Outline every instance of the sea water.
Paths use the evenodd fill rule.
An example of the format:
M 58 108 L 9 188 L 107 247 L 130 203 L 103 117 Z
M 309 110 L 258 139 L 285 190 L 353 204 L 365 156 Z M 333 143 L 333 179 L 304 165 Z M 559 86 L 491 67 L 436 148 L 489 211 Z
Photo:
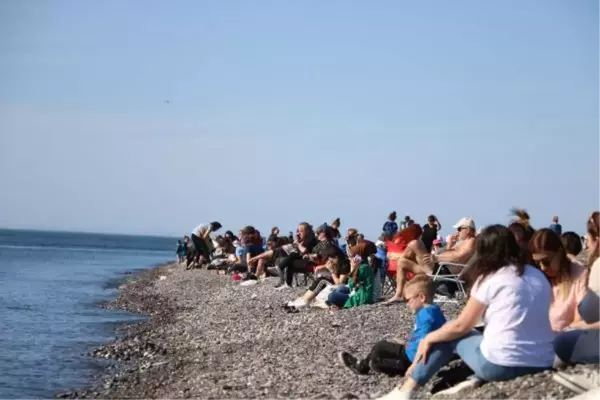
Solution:
M 90 384 L 90 380 L 100 372 L 104 364 L 86 354 L 96 347 L 114 339 L 117 325 L 139 321 L 143 317 L 123 312 L 103 310 L 97 306 L 99 302 L 116 298 L 118 281 L 128 273 L 175 259 L 176 239 L 170 238 L 28 231 L 0 230 L 0 398 L 52 398 L 59 391 L 69 388 L 83 387 Z

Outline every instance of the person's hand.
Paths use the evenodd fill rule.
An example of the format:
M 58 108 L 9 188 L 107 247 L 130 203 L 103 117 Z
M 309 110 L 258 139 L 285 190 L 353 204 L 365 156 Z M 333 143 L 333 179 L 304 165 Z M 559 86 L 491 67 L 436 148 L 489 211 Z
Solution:
M 303 254 L 303 259 L 310 259 L 310 255 L 309 254 L 305 254 L 304 256 Z
M 429 351 L 431 347 L 431 345 L 428 340 L 426 335 L 426 337 L 421 340 L 418 347 L 417 352 L 414 358 L 413 365 L 414 365 L 420 362 L 424 364 L 427 362 L 427 359 Z

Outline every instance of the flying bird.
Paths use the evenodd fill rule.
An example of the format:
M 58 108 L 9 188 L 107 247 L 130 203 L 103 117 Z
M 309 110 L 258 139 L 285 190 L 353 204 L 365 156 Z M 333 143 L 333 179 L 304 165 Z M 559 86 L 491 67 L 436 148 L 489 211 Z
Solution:
M 170 100 L 165 100 L 163 101 L 167 104 L 170 104 L 171 103 Z

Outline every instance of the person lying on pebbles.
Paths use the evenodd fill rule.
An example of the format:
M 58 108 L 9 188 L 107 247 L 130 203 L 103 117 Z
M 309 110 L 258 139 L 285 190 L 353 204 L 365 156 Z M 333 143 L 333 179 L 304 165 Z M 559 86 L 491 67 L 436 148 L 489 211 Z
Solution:
M 478 256 L 473 265 L 475 282 L 468 301 L 457 319 L 447 323 L 437 330 L 426 335 L 420 342 L 412 364 L 407 371 L 404 383 L 380 399 L 410 399 L 418 387 L 426 384 L 453 356 L 455 352 L 474 373 L 472 378 L 440 394 L 452 394 L 466 388 L 480 385 L 485 381 L 501 381 L 514 379 L 519 376 L 536 373 L 552 368 L 554 361 L 553 333 L 548 312 L 553 292 L 546 277 L 539 269 L 526 264 L 520 247 L 509 229 L 501 225 L 493 225 L 485 228 L 479 236 L 476 245 Z M 473 330 L 482 318 L 486 328 L 483 335 Z
M 406 372 L 413 362 L 420 342 L 427 334 L 436 330 L 446 323 L 446 319 L 440 307 L 433 303 L 435 289 L 432 281 L 427 276 L 419 275 L 407 282 L 404 289 L 404 297 L 409 308 L 415 314 L 415 327 L 410 336 L 407 343 L 398 343 L 382 340 L 375 344 L 366 358 L 360 360 L 348 352 L 339 353 L 340 362 L 349 369 L 358 374 L 368 374 L 370 370 L 391 375 L 404 376 Z

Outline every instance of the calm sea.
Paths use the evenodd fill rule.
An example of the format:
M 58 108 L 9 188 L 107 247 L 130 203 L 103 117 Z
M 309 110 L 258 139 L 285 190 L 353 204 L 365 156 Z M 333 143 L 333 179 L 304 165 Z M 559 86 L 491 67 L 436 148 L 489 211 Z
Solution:
M 61 389 L 87 386 L 92 377 L 100 372 L 101 362 L 84 355 L 90 350 L 114 338 L 117 325 L 141 319 L 128 313 L 103 310 L 95 306 L 99 301 L 113 299 L 117 293 L 117 283 L 127 272 L 144 269 L 175 258 L 176 239 L 170 238 L 28 231 L 0 230 L 0 398 L 51 398 Z

